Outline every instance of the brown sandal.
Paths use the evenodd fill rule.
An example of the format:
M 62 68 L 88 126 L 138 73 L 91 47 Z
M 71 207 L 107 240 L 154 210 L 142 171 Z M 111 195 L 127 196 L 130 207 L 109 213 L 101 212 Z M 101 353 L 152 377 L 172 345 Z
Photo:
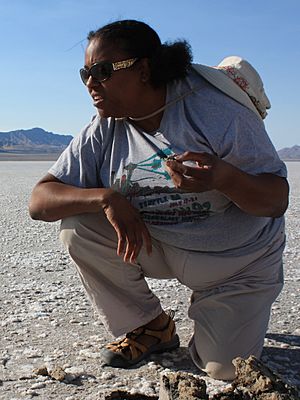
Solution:
M 149 329 L 144 326 L 136 329 L 131 332 L 127 333 L 125 337 L 119 341 L 110 343 L 102 351 L 102 357 L 105 364 L 112 367 L 128 368 L 147 358 L 151 353 L 162 353 L 162 352 L 175 349 L 179 347 L 179 339 L 175 329 L 175 324 L 173 320 L 174 312 L 170 312 L 168 322 L 165 328 L 158 330 L 153 330 Z M 145 335 L 155 338 L 156 343 L 148 347 L 143 344 L 138 342 L 137 339 Z

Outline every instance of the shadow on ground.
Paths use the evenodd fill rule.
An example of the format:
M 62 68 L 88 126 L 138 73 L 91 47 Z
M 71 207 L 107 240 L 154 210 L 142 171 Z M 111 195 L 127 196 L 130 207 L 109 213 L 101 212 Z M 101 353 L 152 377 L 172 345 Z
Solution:
M 266 338 L 279 342 L 288 344 L 292 346 L 300 346 L 300 336 L 294 335 L 284 334 L 272 333 L 268 333 L 267 335 L 266 333 Z

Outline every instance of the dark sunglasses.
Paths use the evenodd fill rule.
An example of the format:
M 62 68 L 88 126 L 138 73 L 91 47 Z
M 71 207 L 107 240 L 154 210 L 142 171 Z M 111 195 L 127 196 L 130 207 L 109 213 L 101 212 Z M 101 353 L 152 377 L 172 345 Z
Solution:
M 122 61 L 114 62 L 110 62 L 104 61 L 93 64 L 90 68 L 80 68 L 80 75 L 83 82 L 86 86 L 88 80 L 91 75 L 93 79 L 99 82 L 103 82 L 111 77 L 113 72 L 121 69 L 125 69 L 131 67 L 139 58 L 132 58 Z

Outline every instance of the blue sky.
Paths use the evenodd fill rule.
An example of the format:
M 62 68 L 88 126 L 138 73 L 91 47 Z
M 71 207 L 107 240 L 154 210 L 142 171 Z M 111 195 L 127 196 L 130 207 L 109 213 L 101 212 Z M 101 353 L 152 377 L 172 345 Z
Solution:
M 225 57 L 231 55 L 240 55 L 252 63 L 262 76 L 267 94 L 271 101 L 272 107 L 266 120 L 266 127 L 276 149 L 300 143 L 300 0 L 292 0 L 146 0 L 0 0 L 0 46 L 1 52 L 0 75 L 0 131 L 32 128 L 38 126 L 46 130 L 58 133 L 77 135 L 95 112 L 85 88 L 80 81 L 78 70 L 83 64 L 85 39 L 88 32 L 114 20 L 130 18 L 142 20 L 152 26 L 158 33 L 163 41 L 181 38 L 188 40 L 192 47 L 195 62 L 216 66 Z

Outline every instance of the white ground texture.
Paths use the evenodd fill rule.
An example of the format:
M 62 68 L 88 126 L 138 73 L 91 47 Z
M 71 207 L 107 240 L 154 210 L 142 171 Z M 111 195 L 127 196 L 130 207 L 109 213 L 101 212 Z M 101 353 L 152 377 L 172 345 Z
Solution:
M 159 375 L 168 371 L 185 371 L 198 374 L 188 355 L 187 346 L 192 330 L 192 324 L 187 315 L 190 291 L 174 280 L 164 281 L 149 280 L 151 287 L 161 299 L 164 307 L 174 309 L 177 328 L 181 341 L 181 347 L 171 353 L 151 356 L 150 362 L 143 362 L 133 369 L 121 370 L 102 366 L 99 350 L 111 338 L 92 309 L 84 293 L 75 269 L 58 240 L 59 223 L 46 223 L 33 221 L 28 217 L 27 205 L 30 193 L 34 184 L 47 170 L 51 163 L 42 162 L 2 161 L 0 165 L 1 184 L 0 189 L 0 308 L 1 312 L 0 331 L 0 400 L 6 400 L 39 398 L 43 399 L 88 400 L 101 399 L 112 390 L 127 390 L 133 393 L 140 392 L 150 395 L 157 395 L 159 390 Z M 284 257 L 285 273 L 285 288 L 274 304 L 262 360 L 290 384 L 300 386 L 300 335 L 299 290 L 300 274 L 300 162 L 290 162 L 288 166 L 291 189 L 290 206 L 286 214 L 287 228 L 287 244 Z M 50 370 L 58 366 L 68 373 L 66 381 L 61 382 L 48 376 L 33 375 L 33 369 L 45 366 Z M 226 382 L 218 381 L 202 376 L 206 380 L 210 396 L 227 386 Z

